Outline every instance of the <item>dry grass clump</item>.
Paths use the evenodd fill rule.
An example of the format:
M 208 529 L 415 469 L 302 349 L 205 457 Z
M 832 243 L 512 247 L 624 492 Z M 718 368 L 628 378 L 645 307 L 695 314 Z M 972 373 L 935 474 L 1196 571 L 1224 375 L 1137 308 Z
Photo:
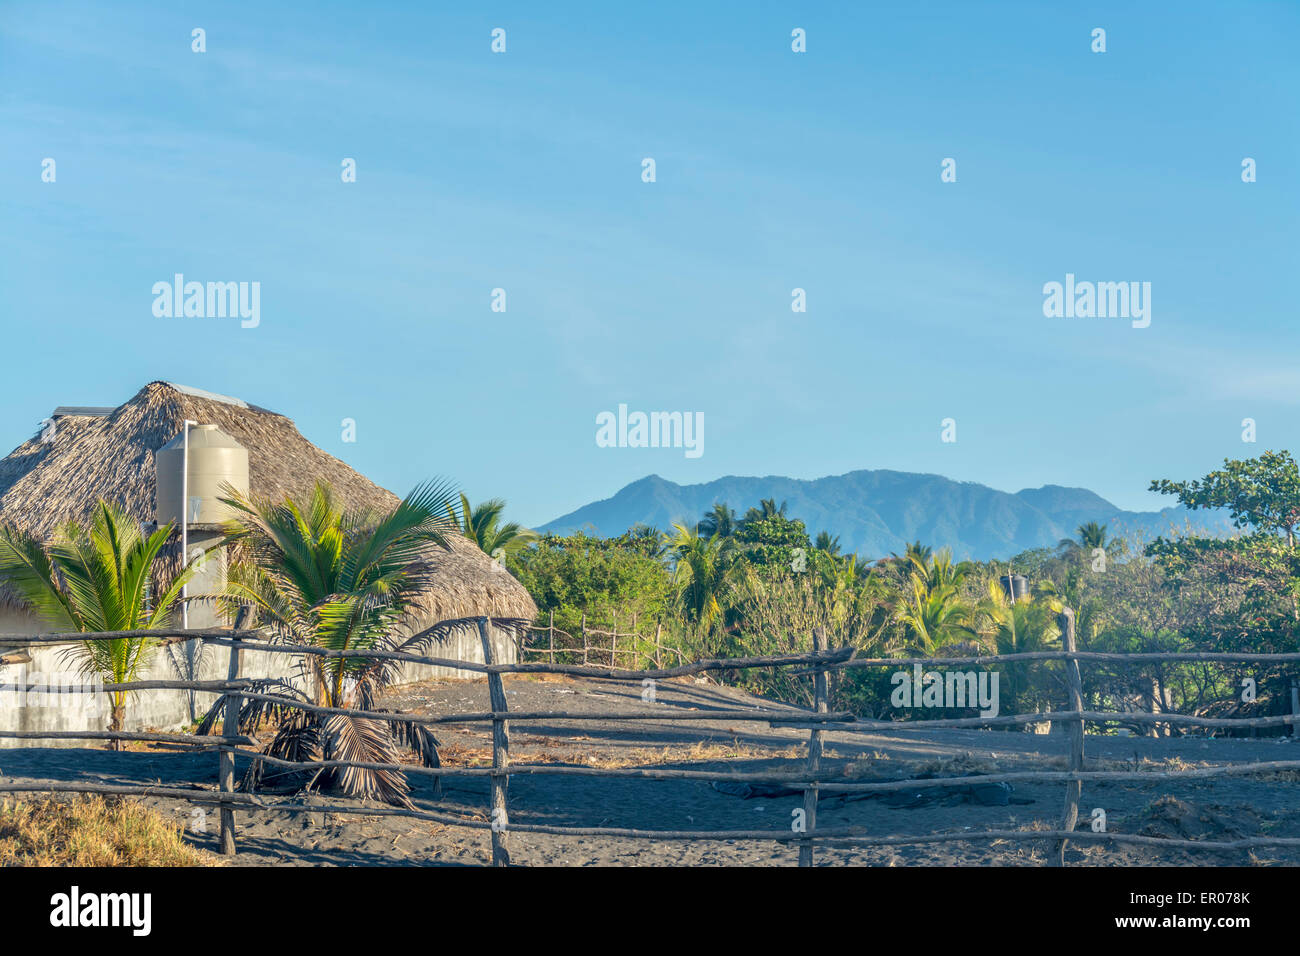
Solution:
M 968 751 L 954 757 L 942 757 L 925 762 L 915 764 L 910 768 L 914 777 L 924 778 L 960 777 L 998 773 L 1002 770 L 1001 766 L 993 760 L 976 755 L 972 752 Z
M 881 775 L 883 771 L 882 763 L 891 760 L 890 755 L 877 750 L 872 750 L 871 752 L 854 757 L 845 764 L 842 771 L 844 777 L 848 779 L 859 779 L 870 780 Z
M 89 796 L 60 801 L 0 803 L 0 866 L 79 866 L 90 867 L 222 865 L 220 858 L 184 843 L 182 824 L 135 801 Z
M 1231 840 L 1240 839 L 1259 833 L 1263 828 L 1260 814 L 1252 807 L 1241 805 L 1228 806 L 1204 804 L 1181 800 L 1171 795 L 1164 795 L 1147 805 L 1138 815 L 1131 825 L 1144 835 L 1189 840 Z
M 1300 771 L 1289 770 L 1267 772 L 1254 775 L 1254 779 L 1265 782 L 1276 783 L 1296 783 L 1300 782 Z
M 1158 773 L 1202 769 L 1213 766 L 1212 762 L 1201 760 L 1187 760 L 1179 756 L 1157 759 L 1153 759 L 1135 754 L 1133 759 L 1085 758 L 1084 769 L 1088 771 L 1118 771 Z M 1068 757 L 1051 758 L 1051 769 L 1069 769 Z

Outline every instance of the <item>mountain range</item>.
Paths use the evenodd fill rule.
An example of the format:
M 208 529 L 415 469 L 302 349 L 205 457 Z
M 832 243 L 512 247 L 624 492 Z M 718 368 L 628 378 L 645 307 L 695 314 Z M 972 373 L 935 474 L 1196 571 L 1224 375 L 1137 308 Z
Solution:
M 1009 493 L 974 482 L 958 482 L 939 475 L 880 470 L 862 470 L 811 480 L 775 476 L 759 477 L 728 476 L 702 484 L 680 485 L 654 474 L 629 484 L 607 499 L 593 502 L 543 525 L 539 530 L 563 534 L 581 531 L 602 536 L 618 535 L 640 522 L 666 530 L 676 521 L 695 522 L 716 502 L 725 502 L 740 515 L 764 497 L 787 503 L 787 516 L 802 520 L 812 536 L 823 530 L 839 537 L 843 552 L 874 558 L 905 550 L 906 543 L 918 540 L 935 548 L 949 547 L 957 559 L 1005 559 L 1030 548 L 1055 546 L 1063 537 L 1074 537 L 1079 525 L 1092 521 L 1106 525 L 1111 536 L 1137 536 L 1148 540 L 1189 526 L 1202 534 L 1223 535 L 1233 532 L 1226 515 L 1173 507 L 1151 512 L 1124 511 L 1088 489 L 1051 485 Z

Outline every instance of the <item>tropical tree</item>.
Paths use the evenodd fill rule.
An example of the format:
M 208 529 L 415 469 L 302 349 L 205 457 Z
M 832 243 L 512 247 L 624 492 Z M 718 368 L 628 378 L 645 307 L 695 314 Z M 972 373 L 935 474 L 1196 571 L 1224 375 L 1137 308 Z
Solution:
M 707 537 L 716 535 L 722 538 L 732 538 L 738 529 L 738 521 L 735 511 L 723 502 L 716 502 L 704 515 L 697 526 L 699 533 Z
M 975 610 L 975 629 L 981 636 L 982 642 L 995 648 L 998 655 L 1005 655 L 1042 651 L 1059 647 L 1060 631 L 1057 616 L 1064 606 L 1050 583 L 1040 586 L 1029 600 L 1021 599 L 1011 604 L 998 581 L 990 581 L 987 594 Z M 1003 696 L 1009 700 L 1009 712 L 1027 712 L 1031 707 L 1040 709 L 1051 700 L 1048 690 L 1041 680 L 1035 681 L 1036 675 L 1048 673 L 1045 669 L 1034 669 L 1031 664 L 1016 662 L 1004 666 L 1003 672 L 1008 684 Z
M 740 524 L 743 526 L 775 517 L 785 518 L 787 514 L 787 501 L 782 501 L 779 507 L 773 498 L 760 499 L 759 506 L 748 508 Z
M 1227 508 L 1235 526 L 1285 536 L 1289 550 L 1294 551 L 1297 524 L 1300 524 L 1300 467 L 1289 452 L 1266 451 L 1259 458 L 1244 460 L 1224 460 L 1224 469 L 1210 473 L 1200 480 L 1177 482 L 1165 479 L 1152 481 L 1149 490 L 1173 495 L 1188 509 Z
M 466 495 L 462 493 L 460 497 L 460 508 L 452 513 L 456 526 L 464 536 L 474 541 L 483 552 L 496 559 L 515 553 L 538 539 L 539 535 L 515 522 L 501 523 L 506 505 L 503 499 L 490 499 L 472 508 Z
M 820 531 L 812 545 L 817 549 L 823 551 L 832 556 L 839 556 L 841 550 L 841 546 L 839 536 L 833 536 L 827 531 Z
M 88 527 L 72 521 L 62 526 L 48 545 L 14 527 L 0 527 L 0 583 L 44 624 L 58 631 L 106 632 L 159 629 L 168 625 L 193 570 L 183 569 L 159 594 L 155 585 L 160 577 L 159 556 L 174 526 L 167 524 L 146 536 L 138 522 L 116 505 L 100 499 Z M 136 680 L 149 663 L 151 646 L 148 638 L 135 637 L 81 642 L 73 652 L 83 674 L 102 677 L 106 682 L 120 684 Z M 109 694 L 111 711 L 109 730 L 120 731 L 124 728 L 127 691 L 114 691 Z
M 881 561 L 890 566 L 905 579 L 915 568 L 927 566 L 933 555 L 933 549 L 918 541 L 905 544 L 905 552 L 901 555 L 896 552 L 892 552 L 890 557 Z
M 1092 554 L 1098 549 L 1106 550 L 1108 545 L 1107 526 L 1092 521 L 1079 525 L 1076 531 L 1076 538 L 1062 538 L 1057 547 L 1059 553 L 1071 556 L 1076 556 L 1080 554 Z
M 226 534 L 236 556 L 228 573 L 227 605 L 253 607 L 276 640 L 332 651 L 394 651 L 424 655 L 439 635 L 433 628 L 409 637 L 399 637 L 398 627 L 435 582 L 429 556 L 459 530 L 454 499 L 446 485 L 423 483 L 388 513 L 346 510 L 337 505 L 328 488 L 318 484 L 307 501 L 277 503 L 236 493 L 222 500 L 236 513 Z M 318 714 L 247 699 L 238 718 L 241 728 L 252 729 L 266 716 L 285 717 L 267 751 L 270 756 L 295 761 L 399 762 L 399 749 L 410 749 L 425 766 L 439 766 L 437 742 L 424 725 L 363 718 L 344 713 Z M 303 656 L 310 694 L 278 681 L 266 682 L 278 692 L 336 710 L 373 710 L 380 692 L 397 678 L 402 662 L 361 655 L 346 657 Z M 407 780 L 400 771 L 332 768 L 313 776 L 307 786 L 330 786 L 351 795 L 409 805 Z M 225 704 L 219 699 L 203 722 L 199 732 L 209 731 Z M 255 760 L 244 783 L 251 788 L 261 781 L 263 763 Z
M 644 523 L 637 523 L 616 540 L 635 553 L 651 558 L 660 558 L 665 555 L 667 548 L 667 543 L 664 535 L 659 529 Z
M 1267 451 L 1257 458 L 1245 460 L 1225 459 L 1223 469 L 1207 474 L 1203 479 L 1177 482 L 1164 479 L 1151 481 L 1150 490 L 1173 495 L 1188 509 L 1227 509 L 1236 528 L 1252 530 L 1243 542 L 1216 544 L 1200 540 L 1170 543 L 1159 537 L 1146 549 L 1148 554 L 1169 556 L 1181 561 L 1186 559 L 1188 551 L 1205 553 L 1215 550 L 1246 550 L 1270 551 L 1268 538 L 1283 537 L 1290 560 L 1290 601 L 1293 621 L 1300 623 L 1300 560 L 1295 547 L 1297 526 L 1300 522 L 1300 467 L 1288 451 Z
M 966 562 L 954 564 L 950 549 L 944 548 L 935 554 L 928 548 L 914 550 L 910 545 L 906 556 L 910 578 L 921 582 L 927 592 L 945 587 L 958 590 L 972 567 Z
M 901 556 L 904 560 L 925 562 L 929 561 L 933 553 L 933 549 L 919 541 L 906 544 L 904 555 Z
M 731 576 L 733 548 L 729 540 L 715 535 L 707 537 L 681 523 L 674 523 L 675 536 L 670 546 L 675 562 L 673 580 L 685 617 L 694 626 L 697 637 L 707 636 L 723 618 L 724 612 L 722 601 Z
M 825 573 L 772 567 L 767 574 L 738 574 L 730 596 L 734 625 L 723 634 L 718 649 L 727 656 L 806 653 L 812 650 L 813 633 L 820 631 L 830 648 L 854 647 L 868 656 L 882 656 L 890 650 L 884 638 L 889 619 L 879 600 L 880 595 L 868 585 L 860 585 L 850 561 L 826 562 Z M 725 678 L 756 693 L 807 705 L 811 704 L 811 682 L 784 669 L 759 669 L 721 672 Z M 835 709 L 849 700 L 840 692 L 846 686 L 845 673 L 831 673 L 829 687 Z
M 745 565 L 759 573 L 789 569 L 797 570 L 814 564 L 819 554 L 814 551 L 804 522 L 787 516 L 784 503 L 778 508 L 772 499 L 764 499 L 758 508 L 750 508 L 737 529 L 734 542 Z M 820 556 L 828 561 L 833 560 L 826 555 Z
M 977 638 L 972 607 L 964 601 L 954 586 L 946 584 L 931 588 L 923 578 L 913 575 L 910 586 L 896 612 L 897 620 L 903 629 L 904 638 L 910 647 L 920 654 L 929 655 L 946 648 L 970 643 Z
M 607 616 L 616 610 L 620 615 L 637 614 L 641 620 L 666 619 L 671 622 L 676 616 L 668 612 L 676 599 L 670 571 L 663 557 L 667 545 L 658 531 L 633 529 L 618 538 L 593 537 L 580 532 L 564 537 L 548 534 L 513 558 L 511 570 L 537 603 L 540 615 L 539 624 L 549 624 L 552 613 L 557 629 L 576 634 L 583 615 Z
M 916 651 L 929 655 L 942 648 L 979 643 L 974 604 L 963 595 L 962 586 L 972 567 L 968 562 L 954 563 L 949 549 L 945 548 L 936 553 L 918 544 L 908 546 L 904 556 L 894 556 L 895 573 L 906 571 L 895 608 L 895 620 L 901 627 L 903 640 Z
M 1099 548 L 1104 550 L 1107 545 L 1107 529 L 1105 525 L 1101 525 L 1094 521 L 1079 526 L 1076 531 L 1080 545 L 1086 551 L 1091 552 Z

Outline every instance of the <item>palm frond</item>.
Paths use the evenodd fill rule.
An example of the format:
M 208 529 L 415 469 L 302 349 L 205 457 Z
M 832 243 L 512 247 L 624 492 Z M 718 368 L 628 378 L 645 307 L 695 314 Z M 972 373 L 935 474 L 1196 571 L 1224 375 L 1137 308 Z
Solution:
M 294 710 L 281 725 L 265 752 L 268 756 L 297 763 L 312 763 L 321 761 L 322 747 L 320 725 L 315 715 L 305 711 Z M 241 788 L 248 791 L 261 789 L 264 785 L 267 763 L 254 757 L 241 782 Z M 316 770 L 300 789 L 307 790 L 314 785 L 321 773 Z M 300 777 L 309 771 L 293 771 L 282 776 Z
M 322 719 L 320 725 L 321 759 L 371 763 L 398 763 L 394 739 L 387 722 L 332 713 Z M 363 799 L 373 799 L 410 808 L 408 782 L 400 771 L 344 767 L 330 769 L 331 783 L 345 794 Z
M 286 721 L 289 717 L 302 711 L 289 704 L 241 697 L 241 704 L 237 714 L 236 726 L 240 733 L 252 734 L 265 721 Z M 251 679 L 247 692 L 269 695 L 273 693 L 293 697 L 305 703 L 310 703 L 308 696 L 288 681 L 277 678 Z M 196 726 L 195 735 L 212 735 L 219 719 L 224 719 L 225 707 L 230 695 L 224 694 L 217 698 Z

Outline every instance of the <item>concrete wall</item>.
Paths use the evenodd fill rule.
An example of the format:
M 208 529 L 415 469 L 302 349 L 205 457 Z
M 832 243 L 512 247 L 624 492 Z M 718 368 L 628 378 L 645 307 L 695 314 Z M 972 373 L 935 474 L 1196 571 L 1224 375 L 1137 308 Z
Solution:
M 0 691 L 0 731 L 62 731 L 107 729 L 111 707 L 106 694 L 49 694 L 25 695 Z M 205 713 L 217 695 L 176 690 L 146 690 L 131 694 L 127 703 L 126 730 L 180 730 Z M 225 680 L 230 654 L 226 648 L 191 641 L 156 650 L 140 679 Z M 29 664 L 0 666 L 0 684 L 40 680 L 66 684 L 84 682 L 78 674 L 78 661 L 68 653 L 80 645 L 63 644 L 24 647 L 33 659 Z M 247 650 L 241 653 L 241 677 L 280 677 L 304 688 L 299 657 Z M 456 630 L 445 643 L 434 647 L 429 655 L 476 662 L 483 662 L 481 642 L 475 627 Z M 405 682 L 447 677 L 480 679 L 482 675 L 459 669 L 405 664 L 399 680 Z M 0 635 L 38 635 L 42 629 L 28 616 L 0 610 Z M 494 652 L 500 663 L 516 661 L 516 646 L 509 632 L 493 628 Z M 86 747 L 85 740 L 43 741 L 0 737 L 0 748 L 21 746 Z
M 476 663 L 484 663 L 482 643 L 477 626 L 455 628 L 443 641 L 434 643 L 423 656 L 436 657 Z M 484 679 L 483 673 L 456 668 L 426 665 L 404 664 L 399 673 L 399 682 L 412 682 L 440 678 L 467 679 Z M 493 626 L 491 632 L 494 661 L 498 663 L 516 663 L 518 659 L 517 647 L 512 632 Z
M 107 693 L 57 693 L 52 690 L 61 685 L 88 683 L 95 679 L 80 676 L 80 658 L 74 653 L 81 645 L 71 643 L 21 647 L 33 658 L 30 664 L 0 666 L 0 684 L 38 683 L 51 685 L 51 693 L 0 692 L 0 731 L 22 731 L 107 729 L 111 708 Z M 216 694 L 162 689 L 133 692 L 127 699 L 126 730 L 179 730 L 203 715 L 217 698 Z M 155 650 L 138 679 L 168 679 L 225 680 L 229 663 L 229 649 L 190 641 Z M 297 657 L 245 650 L 241 655 L 241 675 L 251 677 L 282 677 L 301 687 Z M 0 634 L 37 634 L 42 629 L 28 617 L 0 611 Z M 0 748 L 23 746 L 82 747 L 87 741 L 47 741 L 0 738 Z

